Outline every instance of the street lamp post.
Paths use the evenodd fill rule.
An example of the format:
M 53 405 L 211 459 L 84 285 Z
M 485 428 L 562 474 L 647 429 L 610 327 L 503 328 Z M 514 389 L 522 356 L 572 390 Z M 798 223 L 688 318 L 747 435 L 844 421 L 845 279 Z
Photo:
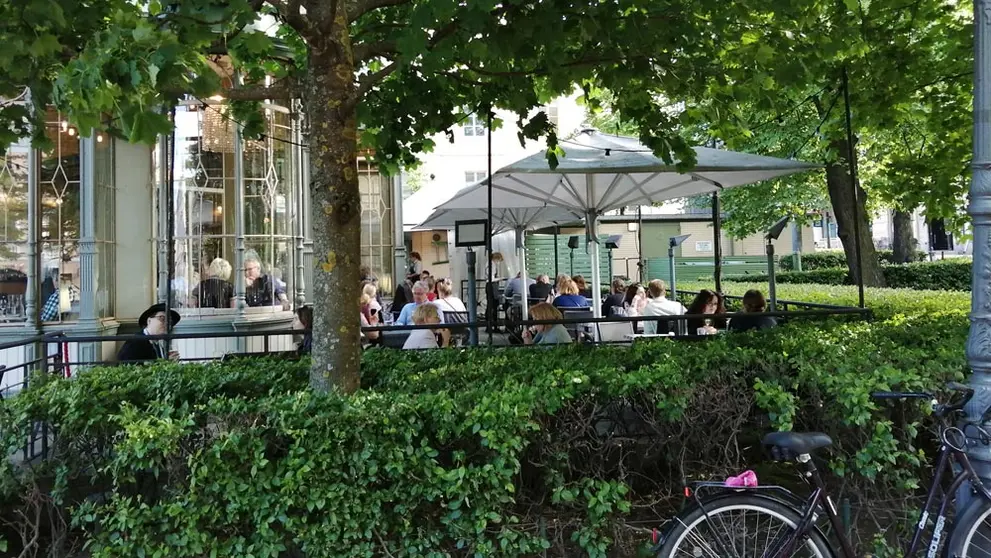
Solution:
M 968 210 L 973 222 L 973 261 L 971 323 L 966 353 L 972 373 L 970 381 L 976 392 L 966 409 L 969 420 L 977 420 L 991 404 L 991 80 L 991 0 L 974 0 L 975 52 L 974 95 L 974 144 L 969 206 Z M 991 449 L 976 440 L 969 440 L 968 454 L 980 476 L 986 481 L 991 478 Z

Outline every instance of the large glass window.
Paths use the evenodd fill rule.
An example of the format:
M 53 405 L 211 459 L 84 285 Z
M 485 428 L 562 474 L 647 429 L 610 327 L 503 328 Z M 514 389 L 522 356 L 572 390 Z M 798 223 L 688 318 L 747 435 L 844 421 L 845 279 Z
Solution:
M 23 142 L 9 147 L 0 159 L 0 321 L 22 321 L 27 317 L 25 308 L 27 287 L 28 246 L 27 242 L 28 228 L 28 181 L 29 147 Z
M 290 208 L 295 199 L 294 154 L 290 114 L 280 109 L 266 108 L 267 132 L 261 140 L 245 142 L 244 152 L 245 190 L 244 224 L 246 253 L 245 257 L 246 301 L 249 306 L 256 307 L 287 308 L 293 286 L 293 271 L 295 267 L 294 233 L 290 215 Z
M 166 146 L 166 150 L 172 150 L 175 162 L 171 170 L 173 183 L 173 204 L 171 213 L 174 230 L 175 267 L 172 280 L 173 304 L 181 308 L 230 308 L 232 304 L 234 276 L 234 213 L 227 202 L 233 199 L 235 183 L 234 164 L 234 127 L 222 105 L 212 104 L 203 106 L 189 105 L 178 107 L 175 114 L 174 146 Z M 167 197 L 162 193 L 161 199 L 167 202 Z
M 383 293 L 391 293 L 394 287 L 392 283 L 393 263 L 393 220 L 394 203 L 390 179 L 380 174 L 375 166 L 363 159 L 358 161 L 358 177 L 362 208 L 361 221 L 361 264 L 369 267 L 373 275 L 378 276 L 378 290 Z
M 40 154 L 38 178 L 39 184 L 41 282 L 39 306 L 41 320 L 47 322 L 78 319 L 81 291 L 79 255 L 80 221 L 81 216 L 80 199 L 80 144 L 78 134 L 57 111 L 48 110 L 45 131 L 49 144 Z
M 243 218 L 246 299 L 249 306 L 279 309 L 288 308 L 295 267 L 293 208 L 298 199 L 294 154 L 292 121 L 287 110 L 271 106 L 266 109 L 266 130 L 263 138 L 244 142 L 242 152 L 244 207 L 233 207 L 238 180 L 235 162 L 235 124 L 222 102 L 212 100 L 209 104 L 187 103 L 176 110 L 174 145 L 165 145 L 165 151 L 173 150 L 175 162 L 171 170 L 173 186 L 171 212 L 174 230 L 175 267 L 171 284 L 173 304 L 180 308 L 223 309 L 233 307 L 237 281 L 235 231 L 236 218 Z

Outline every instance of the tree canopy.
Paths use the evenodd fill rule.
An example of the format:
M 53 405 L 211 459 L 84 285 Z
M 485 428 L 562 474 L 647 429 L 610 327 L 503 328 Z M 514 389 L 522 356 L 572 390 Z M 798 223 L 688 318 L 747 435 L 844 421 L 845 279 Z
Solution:
M 826 186 L 852 271 L 859 275 L 853 239 L 854 221 L 860 221 L 866 283 L 879 285 L 883 280 L 874 262 L 865 193 L 904 212 L 924 208 L 930 217 L 951 217 L 959 224 L 968 175 L 973 34 L 971 8 L 950 0 L 929 0 L 907 3 L 893 0 L 865 2 L 776 2 L 721 38 L 719 60 L 704 83 L 666 82 L 663 94 L 688 101 L 680 123 L 687 127 L 705 125 L 711 136 L 722 140 L 731 148 L 822 161 L 826 166 Z M 769 199 L 784 200 L 780 212 L 814 210 L 821 191 L 802 177 L 739 190 L 727 195 L 726 206 L 733 215 L 728 225 L 738 233 L 754 232 L 774 219 L 767 211 Z M 849 174 L 845 94 L 850 96 L 851 118 L 856 144 L 852 150 L 859 171 L 860 203 L 855 202 Z M 849 90 L 845 92 L 844 77 L 849 75 Z
M 659 156 L 691 166 L 694 155 L 678 128 L 704 121 L 715 138 L 751 137 L 759 115 L 784 113 L 798 98 L 813 97 L 801 107 L 826 114 L 820 142 L 827 161 L 840 161 L 838 118 L 823 107 L 835 97 L 841 68 L 848 67 L 854 83 L 858 127 L 897 120 L 889 107 L 911 107 L 936 84 L 945 82 L 947 67 L 936 67 L 929 53 L 964 36 L 966 21 L 938 0 L 923 0 L 904 7 L 896 0 L 836 3 L 817 0 L 739 1 L 547 0 L 543 1 L 375 0 L 86 0 L 30 0 L 0 5 L 0 97 L 13 98 L 28 86 L 33 107 L 9 102 L 0 106 L 0 143 L 31 132 L 37 144 L 44 142 L 39 119 L 48 105 L 56 105 L 83 134 L 99 127 L 133 141 L 151 142 L 171 129 L 167 111 L 179 99 L 224 95 L 247 137 L 262 131 L 258 101 L 300 98 L 306 115 L 316 262 L 312 386 L 350 390 L 358 388 L 359 333 L 353 311 L 358 299 L 360 201 L 354 162 L 361 152 L 389 171 L 415 164 L 417 154 L 431 149 L 430 135 L 450 129 L 471 112 L 483 114 L 495 106 L 517 113 L 521 139 L 546 137 L 550 165 L 562 151 L 546 113 L 533 110 L 576 88 L 611 91 L 615 110 Z M 679 114 L 662 108 L 667 99 L 686 100 L 688 109 Z M 908 75 L 917 86 L 910 91 L 902 85 Z

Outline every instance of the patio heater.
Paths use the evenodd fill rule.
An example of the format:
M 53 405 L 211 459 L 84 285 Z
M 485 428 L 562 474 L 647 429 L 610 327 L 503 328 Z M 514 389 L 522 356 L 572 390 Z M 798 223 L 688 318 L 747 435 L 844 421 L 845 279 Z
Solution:
M 574 250 L 578 248 L 580 240 L 579 235 L 574 235 L 569 237 L 568 244 L 570 251 L 570 271 L 569 275 L 574 277 Z
M 786 216 L 778 220 L 769 230 L 765 237 L 766 241 L 766 250 L 768 270 L 769 292 L 769 307 L 771 312 L 776 311 L 776 284 L 774 258 L 774 248 L 773 241 L 777 239 L 783 231 L 789 221 L 790 217 Z
M 620 240 L 621 242 L 622 235 L 610 235 L 605 242 L 605 247 L 608 251 L 609 259 L 609 279 L 611 283 L 614 276 L 612 251 L 619 248 Z
M 479 220 L 464 220 L 455 222 L 455 247 L 467 247 L 466 261 L 469 287 L 467 305 L 469 322 L 475 324 L 477 320 L 476 277 L 475 278 L 476 255 L 472 247 L 485 247 L 490 240 L 488 224 L 488 218 Z M 469 327 L 469 343 L 474 346 L 478 344 L 478 333 L 477 324 Z
M 692 235 L 687 234 L 685 235 L 680 235 L 669 238 L 669 248 L 668 253 L 670 273 L 670 282 L 671 300 L 677 300 L 676 278 L 675 261 L 675 248 L 681 245 Z

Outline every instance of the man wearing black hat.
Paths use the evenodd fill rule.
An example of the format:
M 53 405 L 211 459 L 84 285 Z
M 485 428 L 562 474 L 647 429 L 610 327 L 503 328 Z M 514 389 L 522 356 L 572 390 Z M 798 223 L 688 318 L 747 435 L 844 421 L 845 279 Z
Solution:
M 164 340 L 156 340 L 139 338 L 126 341 L 117 355 L 119 362 L 136 363 L 168 358 L 172 360 L 177 360 L 179 356 L 178 352 L 172 351 L 166 354 Z M 152 306 L 141 314 L 138 323 L 143 331 L 138 335 L 147 336 L 156 336 L 168 334 L 168 322 L 165 303 L 160 303 Z M 169 310 L 168 315 L 173 326 L 180 321 L 180 316 L 175 310 Z

